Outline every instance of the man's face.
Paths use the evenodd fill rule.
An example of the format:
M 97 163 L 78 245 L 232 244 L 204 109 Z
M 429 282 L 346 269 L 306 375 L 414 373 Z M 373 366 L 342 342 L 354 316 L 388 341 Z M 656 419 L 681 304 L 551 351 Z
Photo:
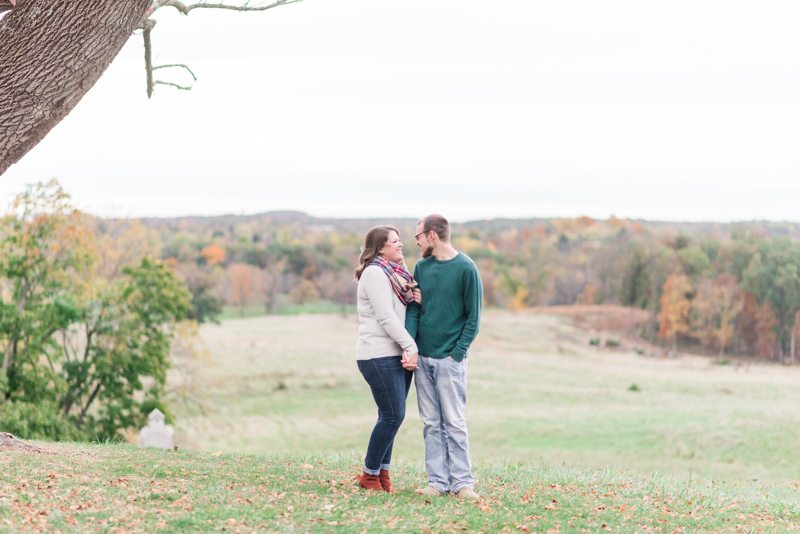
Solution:
M 422 252 L 422 258 L 426 258 L 430 257 L 433 253 L 434 248 L 430 238 L 430 232 L 424 234 L 423 228 L 423 224 L 421 223 L 416 226 L 416 244 L 421 248 Z

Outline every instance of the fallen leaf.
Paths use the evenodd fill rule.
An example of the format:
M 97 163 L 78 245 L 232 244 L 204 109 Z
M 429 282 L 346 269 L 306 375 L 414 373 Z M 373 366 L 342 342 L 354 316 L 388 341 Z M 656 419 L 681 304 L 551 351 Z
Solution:
M 211 454 L 211 456 L 215 457 L 219 457 L 222 453 L 222 451 L 218 451 L 218 452 Z

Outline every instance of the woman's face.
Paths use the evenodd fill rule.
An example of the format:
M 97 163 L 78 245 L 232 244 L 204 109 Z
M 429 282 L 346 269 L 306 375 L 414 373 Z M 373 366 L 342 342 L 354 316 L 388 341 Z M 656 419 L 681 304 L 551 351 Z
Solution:
M 388 236 L 387 240 L 383 247 L 379 252 L 386 260 L 396 263 L 401 263 L 403 260 L 403 253 L 402 251 L 403 245 L 397 233 L 393 231 L 391 231 Z

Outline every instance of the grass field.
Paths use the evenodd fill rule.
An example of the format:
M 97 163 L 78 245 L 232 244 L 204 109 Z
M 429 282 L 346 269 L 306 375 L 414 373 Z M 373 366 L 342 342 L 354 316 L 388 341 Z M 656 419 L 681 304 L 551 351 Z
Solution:
M 584 471 L 566 467 L 476 463 L 477 490 L 482 494 L 481 502 L 464 502 L 449 496 L 426 500 L 415 495 L 413 489 L 425 482 L 424 471 L 418 462 L 399 462 L 393 470 L 394 494 L 357 490 L 350 475 L 360 466 L 360 456 L 296 455 L 282 457 L 141 449 L 127 445 L 41 444 L 45 450 L 40 454 L 3 450 L 0 456 L 0 533 L 45 532 L 54 534 L 96 532 L 113 534 L 223 532 L 242 534 L 252 532 L 286 533 L 329 532 L 361 534 L 376 532 L 416 532 L 425 533 L 488 532 L 548 533 L 571 532 L 666 533 L 695 532 L 721 533 L 784 532 L 800 530 L 797 488 L 791 483 L 718 482 L 714 484 L 610 471 Z
M 689 356 L 674 358 L 640 355 L 629 349 L 608 350 L 590 346 L 588 340 L 601 334 L 575 326 L 568 316 L 491 311 L 484 314 L 481 332 L 469 356 L 469 387 L 467 413 L 473 461 L 509 463 L 523 461 L 541 465 L 665 474 L 678 479 L 788 481 L 800 480 L 800 463 L 795 447 L 800 440 L 800 370 L 776 365 L 716 365 L 713 359 Z M 336 451 L 360 457 L 377 414 L 369 390 L 355 366 L 354 353 L 358 324 L 354 315 L 329 314 L 226 319 L 221 326 L 205 325 L 200 330 L 212 356 L 191 375 L 189 385 L 200 402 L 177 406 L 176 441 L 183 448 L 251 454 L 322 454 Z M 423 456 L 422 431 L 412 387 L 407 419 L 400 431 L 394 451 L 401 461 L 419 461 Z

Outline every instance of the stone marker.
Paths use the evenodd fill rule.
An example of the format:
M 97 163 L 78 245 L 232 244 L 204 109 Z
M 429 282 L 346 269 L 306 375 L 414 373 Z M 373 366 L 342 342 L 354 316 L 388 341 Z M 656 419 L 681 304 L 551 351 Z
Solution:
M 174 431 L 172 427 L 165 425 L 165 416 L 160 410 L 154 409 L 148 416 L 148 425 L 141 429 L 138 444 L 141 447 L 149 447 L 167 449 L 173 449 L 173 437 Z

